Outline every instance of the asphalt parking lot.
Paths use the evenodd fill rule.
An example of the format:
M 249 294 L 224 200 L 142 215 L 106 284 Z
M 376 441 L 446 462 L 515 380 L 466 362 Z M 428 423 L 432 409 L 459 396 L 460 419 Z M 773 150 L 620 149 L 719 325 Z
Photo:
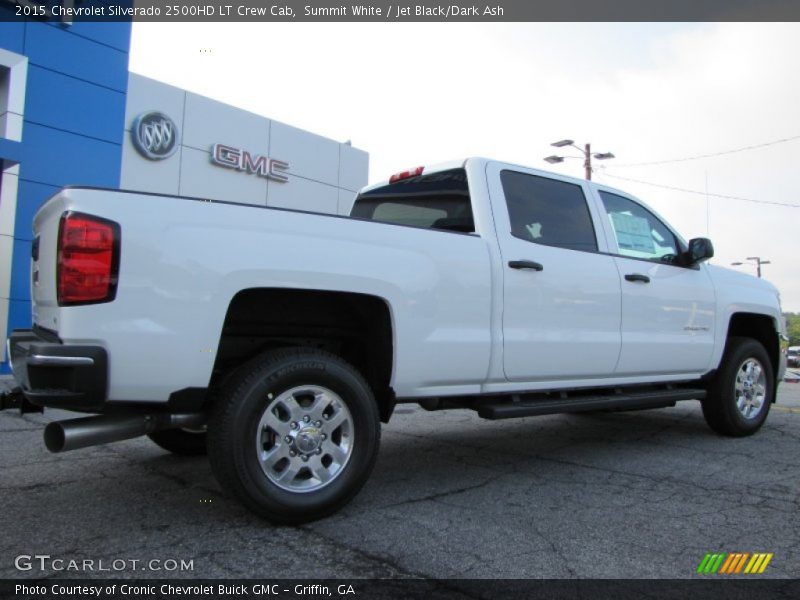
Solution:
M 706 552 L 772 552 L 775 556 L 762 577 L 788 578 L 800 575 L 800 384 L 783 384 L 764 429 L 753 438 L 722 439 L 706 427 L 697 402 L 685 402 L 672 409 L 576 416 L 564 415 L 498 422 L 484 421 L 467 411 L 429 413 L 415 406 L 401 406 L 383 431 L 382 448 L 374 474 L 357 499 L 333 518 L 300 527 L 274 527 L 256 518 L 222 493 L 204 458 L 175 458 L 144 439 L 53 455 L 43 449 L 42 424 L 69 414 L 50 410 L 43 415 L 0 414 L 0 577 L 85 576 L 94 573 L 38 569 L 19 571 L 14 564 L 19 555 L 50 555 L 52 559 L 105 561 L 142 561 L 135 567 L 96 576 L 151 577 L 274 577 L 607 578 L 691 578 Z M 169 560 L 192 561 L 192 571 L 164 571 Z M 142 572 L 140 564 L 156 559 L 163 570 Z

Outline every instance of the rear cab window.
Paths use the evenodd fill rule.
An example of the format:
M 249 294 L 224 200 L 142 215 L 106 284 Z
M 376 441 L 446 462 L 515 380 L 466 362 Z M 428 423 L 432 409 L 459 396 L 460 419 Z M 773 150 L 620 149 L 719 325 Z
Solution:
M 387 223 L 445 231 L 465 233 L 475 233 L 475 228 L 466 172 L 463 168 L 459 168 L 406 178 L 359 194 L 350 215 L 351 217 Z

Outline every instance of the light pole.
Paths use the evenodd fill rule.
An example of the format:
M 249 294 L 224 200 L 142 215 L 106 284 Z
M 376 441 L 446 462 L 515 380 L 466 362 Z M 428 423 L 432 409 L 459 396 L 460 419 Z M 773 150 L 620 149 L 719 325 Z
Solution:
M 757 269 L 757 275 L 760 279 L 762 277 L 762 273 L 761 266 L 767 264 L 771 264 L 771 261 L 767 260 L 762 260 L 761 257 L 755 256 L 757 257 L 747 257 L 746 260 L 755 262 Z M 730 264 L 733 266 L 738 266 L 746 263 L 741 262 L 734 262 Z
M 603 160 L 615 158 L 614 154 L 610 152 L 591 154 L 591 143 L 586 143 L 583 149 L 575 144 L 573 140 L 566 139 L 551 144 L 551 146 L 559 148 L 570 146 L 578 150 L 583 154 L 585 174 L 586 180 L 591 180 L 592 168 L 591 161 L 593 157 L 597 160 Z M 580 157 L 551 155 L 543 159 L 548 163 L 553 164 L 561 163 L 567 158 L 578 158 Z

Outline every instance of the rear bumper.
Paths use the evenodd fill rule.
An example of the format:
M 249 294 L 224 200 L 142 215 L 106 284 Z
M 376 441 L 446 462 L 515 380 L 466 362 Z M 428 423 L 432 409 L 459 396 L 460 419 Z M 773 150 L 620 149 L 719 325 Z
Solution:
M 8 341 L 8 350 L 13 374 L 27 400 L 36 406 L 91 412 L 99 411 L 106 402 L 108 383 L 108 361 L 106 349 L 98 346 L 66 345 L 58 341 L 46 340 L 34 330 L 14 330 Z

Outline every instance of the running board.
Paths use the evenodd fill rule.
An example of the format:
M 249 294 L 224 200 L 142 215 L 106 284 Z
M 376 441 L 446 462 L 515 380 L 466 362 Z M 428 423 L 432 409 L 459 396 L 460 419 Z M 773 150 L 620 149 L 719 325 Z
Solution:
M 671 406 L 678 401 L 706 398 L 706 389 L 697 389 L 678 388 L 643 392 L 623 393 L 589 396 L 568 397 L 556 400 L 549 399 L 541 400 L 526 400 L 523 395 L 519 401 L 485 404 L 478 406 L 477 411 L 480 417 L 492 420 L 553 414 L 615 409 L 630 410 L 656 408 Z

